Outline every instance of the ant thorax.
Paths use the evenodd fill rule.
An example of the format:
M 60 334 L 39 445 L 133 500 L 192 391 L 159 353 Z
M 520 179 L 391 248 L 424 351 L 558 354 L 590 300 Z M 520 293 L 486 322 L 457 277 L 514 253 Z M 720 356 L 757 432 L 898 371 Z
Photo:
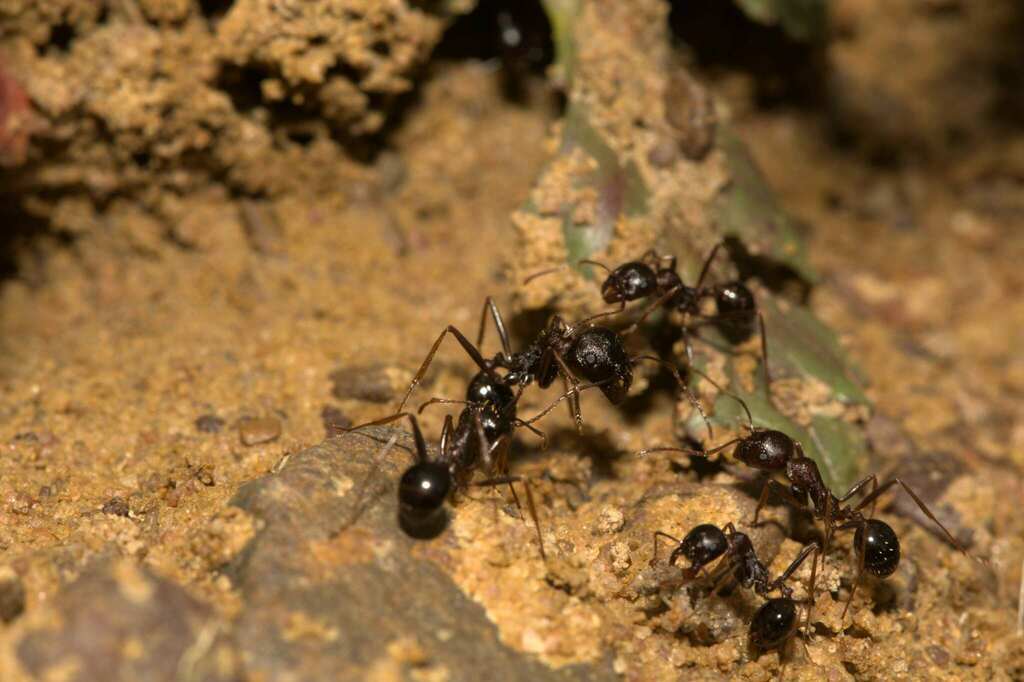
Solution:
M 827 506 L 836 507 L 836 499 L 825 483 L 817 465 L 813 459 L 805 456 L 791 458 L 786 464 L 786 477 L 790 482 L 792 492 L 800 499 L 805 499 L 809 497 L 817 516 L 824 516 Z

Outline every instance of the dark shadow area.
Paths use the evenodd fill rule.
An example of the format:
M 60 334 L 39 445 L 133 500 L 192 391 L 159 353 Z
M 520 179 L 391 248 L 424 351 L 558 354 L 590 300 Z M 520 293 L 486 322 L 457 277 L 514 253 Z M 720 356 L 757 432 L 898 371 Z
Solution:
M 816 107 L 824 100 L 826 78 L 823 46 L 799 42 L 789 37 L 781 28 L 762 25 L 748 18 L 734 3 L 717 0 L 672 0 L 669 22 L 674 37 L 691 49 L 698 67 L 713 77 L 724 72 L 741 71 L 751 75 L 755 81 L 757 105 L 763 108 L 786 106 Z
M 433 58 L 445 60 L 496 60 L 500 65 L 500 76 L 505 96 L 511 101 L 523 104 L 527 103 L 531 80 L 543 80 L 545 70 L 552 61 L 554 53 L 550 25 L 541 4 L 536 0 L 489 0 L 479 3 L 472 12 L 455 20 L 434 52 Z
M 725 247 L 739 274 L 741 281 L 755 278 L 774 293 L 783 295 L 801 304 L 806 304 L 811 291 L 811 284 L 807 281 L 793 268 L 787 264 L 762 254 L 752 254 L 743 242 L 731 235 L 724 240 Z

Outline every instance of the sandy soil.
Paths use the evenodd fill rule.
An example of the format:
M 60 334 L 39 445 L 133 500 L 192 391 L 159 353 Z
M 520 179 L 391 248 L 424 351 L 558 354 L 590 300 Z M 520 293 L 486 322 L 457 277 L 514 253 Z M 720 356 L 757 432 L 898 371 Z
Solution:
M 325 146 L 281 147 L 266 174 L 256 158 L 226 183 L 214 183 L 203 164 L 179 179 L 150 166 L 122 191 L 95 204 L 74 191 L 32 210 L 67 231 L 43 237 L 20 253 L 21 275 L 5 281 L 0 298 L 0 551 L 25 590 L 25 613 L 0 631 L 0 672 L 13 681 L 23 674 L 13 647 L 35 618 L 98 556 L 130 557 L 182 586 L 228 621 L 240 608 L 238 594 L 217 569 L 252 533 L 225 505 L 241 484 L 270 471 L 286 456 L 323 440 L 335 422 L 355 423 L 385 414 L 444 324 L 475 330 L 483 295 L 494 293 L 511 312 L 517 243 L 511 220 L 543 166 L 556 109 L 545 86 L 533 79 L 526 103 L 504 99 L 496 63 L 434 61 L 419 93 L 388 137 L 388 150 L 370 163 L 341 158 Z M 1011 501 L 1024 499 L 1024 363 L 1018 355 L 1024 322 L 1019 259 L 1024 253 L 1024 153 L 1024 130 L 973 120 L 969 143 L 884 164 L 834 142 L 827 119 L 815 106 L 758 108 L 754 80 L 741 69 L 718 68 L 706 73 L 785 205 L 810 225 L 810 257 L 822 275 L 811 302 L 865 373 L 876 410 L 868 428 L 880 471 L 908 470 L 927 481 L 917 461 L 943 460 L 950 477 L 933 483 L 928 499 L 943 506 L 991 565 L 979 568 L 905 516 L 887 515 L 903 541 L 904 564 L 892 580 L 863 589 L 841 631 L 842 600 L 819 596 L 816 633 L 787 654 L 786 676 L 801 679 L 1024 679 L 1024 642 L 1015 623 L 1024 549 L 1024 524 Z M 503 641 L 554 666 L 607 659 L 628 679 L 770 679 L 780 668 L 776 653 L 752 658 L 744 643 L 743 595 L 701 610 L 674 597 L 654 617 L 643 607 L 660 594 L 648 566 L 652 530 L 681 534 L 698 521 L 720 523 L 748 515 L 754 499 L 735 493 L 739 472 L 719 471 L 701 481 L 660 459 L 637 460 L 627 454 L 674 434 L 672 396 L 662 391 L 625 416 L 589 395 L 584 401 L 589 434 L 577 439 L 561 409 L 547 423 L 553 446 L 543 453 L 527 438 L 516 447 L 526 455 L 516 468 L 595 481 L 581 500 L 550 482 L 539 486 L 546 542 L 576 548 L 547 567 L 534 556 L 530 528 L 480 500 L 459 508 L 451 533 L 426 548 L 497 625 Z M 96 180 L 98 167 L 124 179 L 126 159 L 71 144 L 59 153 L 75 177 L 54 175 L 56 165 L 31 167 L 63 186 Z M 460 396 L 472 368 L 447 345 L 420 395 Z M 754 537 L 778 570 L 800 547 L 771 526 Z M 379 108 L 338 105 L 336 123 L 349 133 L 379 125 Z M 862 61 L 882 35 L 844 45 L 839 66 L 879 81 Z M 841 597 L 851 568 L 849 549 L 839 548 L 821 578 Z M 871 8 L 843 2 L 844 21 L 854 23 Z M 233 151 L 214 143 L 212 157 L 231 168 Z M 555 393 L 526 397 L 522 413 L 544 405 Z M 237 199 L 238 188 L 265 188 L 260 198 Z M 357 377 L 355 388 L 330 376 L 340 369 Z M 436 435 L 443 413 L 434 412 L 423 422 Z M 715 633 L 710 647 L 696 623 Z M 86 130 L 64 130 L 71 142 Z

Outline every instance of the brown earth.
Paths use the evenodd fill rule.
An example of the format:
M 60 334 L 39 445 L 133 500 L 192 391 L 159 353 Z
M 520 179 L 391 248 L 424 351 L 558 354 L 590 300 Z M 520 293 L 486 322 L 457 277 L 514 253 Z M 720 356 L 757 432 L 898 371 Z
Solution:
M 8 65 L 35 76 L 24 89 L 46 116 L 31 125 L 38 140 L 6 191 L 30 191 L 29 212 L 52 222 L 42 236 L 18 246 L 18 276 L 5 281 L 0 302 L 0 449 L 0 617 L 0 680 L 87 679 L 92 667 L 62 658 L 45 634 L 78 623 L 73 614 L 105 607 L 160 627 L 145 605 L 155 599 L 181 614 L 166 637 L 181 648 L 198 639 L 222 654 L 197 679 L 248 679 L 230 640 L 253 621 L 237 565 L 263 524 L 235 495 L 249 481 L 295 472 L 291 457 L 336 433 L 335 426 L 385 415 L 445 323 L 473 331 L 486 293 L 509 306 L 516 289 L 509 273 L 518 245 L 510 221 L 547 159 L 555 99 L 539 78 L 529 78 L 526 101 L 508 101 L 495 62 L 425 60 L 449 18 L 441 11 L 414 17 L 404 2 L 361 4 L 396 8 L 394 25 L 368 18 L 353 44 L 321 46 L 305 27 L 284 47 L 240 31 L 241 22 L 269 5 L 253 1 L 213 17 L 199 12 L 218 3 L 112 3 L 105 19 L 73 2 L 0 4 Z M 896 107 L 886 136 L 862 135 L 863 146 L 837 145 L 823 105 L 758 106 L 759 79 L 737 65 L 704 65 L 704 75 L 785 204 L 810 226 L 810 254 L 822 277 L 811 300 L 869 379 L 876 410 L 868 429 L 880 469 L 911 478 L 991 563 L 984 568 L 955 552 L 905 515 L 885 514 L 901 536 L 905 560 L 892 580 L 862 588 L 844 624 L 839 620 L 852 567 L 848 545 L 835 549 L 823 573 L 814 636 L 787 653 L 787 679 L 1024 679 L 1024 643 L 1016 619 L 1024 549 L 1024 413 L 1016 405 L 1024 390 L 1022 279 L 1017 259 L 1024 255 L 1024 130 L 989 112 L 1006 93 L 990 82 L 976 94 L 971 78 L 932 78 L 946 64 L 999 62 L 1002 48 L 980 28 L 1003 23 L 965 3 L 894 2 L 888 30 L 875 3 L 839 2 L 843 33 L 823 67 L 913 105 L 913 117 Z M 592 396 L 584 397 L 587 436 L 576 437 L 561 409 L 544 424 L 553 441 L 545 453 L 525 436 L 515 470 L 591 481 L 585 492 L 543 481 L 536 484 L 546 545 L 560 549 L 545 566 L 531 531 L 497 495 L 475 494 L 457 506 L 449 532 L 409 550 L 482 608 L 505 648 L 554 667 L 582 664 L 631 679 L 771 679 L 780 667 L 776 653 L 753 657 L 744 640 L 752 601 L 742 594 L 697 605 L 667 587 L 673 576 L 648 567 L 653 529 L 680 535 L 695 523 L 747 519 L 754 500 L 733 488 L 744 472 L 727 469 L 702 480 L 657 458 L 637 459 L 629 453 L 673 437 L 673 401 L 667 392 L 654 392 L 642 409 L 623 415 Z M 390 643 L 388 660 L 349 674 L 372 679 L 460 679 L 420 641 Z M 261 91 L 307 99 L 296 122 L 242 109 L 217 87 L 258 63 Z M 903 15 L 921 4 L 940 8 L 912 36 L 923 47 L 954 34 L 962 41 L 948 51 L 920 48 L 905 68 L 922 76 L 900 81 L 880 44 L 897 44 Z M 316 535 L 309 574 L 321 575 L 382 552 L 359 535 L 358 525 L 327 541 Z M 473 368 L 446 344 L 420 395 L 460 396 Z M 354 88 L 348 67 L 328 75 L 321 60 L 361 65 L 379 31 L 396 48 Z M 776 571 L 801 547 L 770 524 L 753 536 Z M 339 635 L 326 624 L 294 616 L 287 641 L 327 641 Z M 391 123 L 385 151 L 366 161 L 350 138 Z M 901 125 L 921 133 L 906 156 L 877 160 L 877 148 L 904 138 Z M 122 644 L 110 656 L 132 657 L 131 620 L 108 617 Z M 552 394 L 525 394 L 522 415 L 548 404 Z M 415 74 L 422 88 L 411 104 L 395 103 Z M 48 27 L 71 26 L 73 36 L 62 49 Z M 440 432 L 441 411 L 422 418 L 431 435 Z M 972 101 L 972 116 L 937 102 Z M 121 83 L 155 85 L 109 97 Z M 952 147 L 945 132 L 952 127 L 966 131 Z M 214 52 L 230 33 L 234 53 Z M 840 118 L 845 130 L 864 118 Z

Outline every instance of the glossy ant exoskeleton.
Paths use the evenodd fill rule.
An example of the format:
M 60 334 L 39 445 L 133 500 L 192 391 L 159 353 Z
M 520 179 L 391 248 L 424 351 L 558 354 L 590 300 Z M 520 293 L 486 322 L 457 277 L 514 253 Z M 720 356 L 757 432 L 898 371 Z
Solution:
M 712 430 L 701 405 L 686 385 L 673 365 L 654 356 L 641 355 L 631 357 L 626 350 L 622 335 L 610 328 L 593 324 L 596 319 L 616 314 L 616 310 L 597 314 L 571 325 L 556 315 L 524 350 L 512 353 L 509 336 L 501 314 L 491 297 L 486 297 L 482 312 L 477 344 L 473 344 L 458 328 L 448 325 L 437 338 L 414 377 L 399 407 L 401 411 L 412 392 L 424 376 L 445 336 L 451 333 L 480 370 L 469 386 L 466 398 L 471 402 L 478 400 L 508 402 L 514 394 L 513 387 L 523 388 L 535 382 L 541 389 L 549 387 L 560 374 L 569 395 L 569 406 L 578 429 L 583 429 L 578 397 L 581 387 L 581 378 L 597 386 L 613 406 L 624 402 L 632 382 L 634 365 L 642 361 L 655 362 L 671 372 L 683 392 L 705 420 L 710 435 Z M 500 337 L 502 348 L 492 359 L 485 359 L 477 347 L 482 346 L 488 313 Z M 499 369 L 506 371 L 504 375 L 497 374 Z
M 536 509 L 528 478 L 508 474 L 508 451 L 515 427 L 528 428 L 546 441 L 544 434 L 530 425 L 551 411 L 559 403 L 575 394 L 574 390 L 563 394 L 530 420 L 516 418 L 516 405 L 520 393 L 504 393 L 509 388 L 501 382 L 493 383 L 478 375 L 470 385 L 468 392 L 478 400 L 467 401 L 433 398 L 420 406 L 419 411 L 432 404 L 455 403 L 465 405 L 456 421 L 446 414 L 440 437 L 437 457 L 431 460 L 416 415 L 406 412 L 399 412 L 380 419 L 341 429 L 346 432 L 355 432 L 366 427 L 386 425 L 404 417 L 409 417 L 414 443 L 416 461 L 402 474 L 398 489 L 400 525 L 413 537 L 427 537 L 437 534 L 445 523 L 444 502 L 470 487 L 508 485 L 517 507 L 522 508 L 512 483 L 521 482 L 526 492 L 528 505 L 537 533 L 541 556 L 546 558 Z M 480 469 L 490 478 L 471 482 L 472 475 Z M 578 386 L 576 391 L 580 392 L 594 388 L 595 384 Z
M 640 260 L 627 262 L 612 269 L 599 261 L 584 259 L 578 263 L 599 267 L 608 273 L 601 286 L 602 299 L 609 304 L 619 304 L 622 311 L 629 302 L 645 299 L 653 299 L 638 318 L 628 329 L 628 333 L 635 329 L 656 309 L 663 308 L 696 317 L 701 316 L 700 303 L 709 297 L 715 300 L 716 313 L 705 320 L 713 323 L 732 344 L 743 343 L 753 335 L 758 312 L 755 296 L 742 281 L 736 280 L 719 285 L 705 287 L 704 282 L 713 261 L 724 242 L 720 242 L 714 246 L 705 260 L 695 285 L 691 287 L 683 282 L 677 271 L 677 260 L 674 255 L 660 256 L 653 250 L 647 251 Z M 537 272 L 525 279 L 524 284 L 544 275 L 562 268 L 555 268 Z
M 750 623 L 749 637 L 752 644 L 761 649 L 776 649 L 785 644 L 797 630 L 797 609 L 792 589 L 785 583 L 808 557 L 813 555 L 808 601 L 813 602 L 815 580 L 820 549 L 817 543 L 808 544 L 778 577 L 772 580 L 767 568 L 759 559 L 749 536 L 736 530 L 731 522 L 720 529 L 712 524 L 702 524 L 695 527 L 681 540 L 661 531 L 654 533 L 654 556 L 650 563 L 656 563 L 658 536 L 667 538 L 677 544 L 669 558 L 669 564 L 673 566 L 680 557 L 686 558 L 691 564 L 682 571 L 686 580 L 694 580 L 710 564 L 725 556 L 712 577 L 714 583 L 713 596 L 732 578 L 744 588 L 750 589 L 767 600 L 756 612 Z M 769 594 L 779 591 L 779 597 L 769 598 Z M 809 623 L 810 605 L 807 610 Z
M 827 487 L 815 461 L 805 455 L 801 444 L 781 431 L 755 427 L 748 405 L 741 398 L 723 389 L 706 376 L 701 375 L 719 390 L 739 402 L 747 416 L 749 435 L 735 438 L 705 451 L 674 447 L 657 447 L 644 450 L 639 454 L 664 451 L 680 452 L 693 456 L 708 457 L 735 445 L 733 456 L 745 465 L 772 474 L 782 474 L 789 483 L 788 487 L 773 479 L 767 480 L 756 506 L 752 525 L 757 526 L 759 514 L 773 491 L 784 500 L 799 509 L 807 509 L 825 526 L 824 549 L 827 553 L 832 536 L 838 531 L 855 530 L 854 549 L 858 558 L 858 572 L 843 614 L 847 612 L 864 571 L 878 578 L 886 578 L 895 572 L 900 560 L 900 545 L 895 531 L 883 521 L 873 518 L 876 500 L 891 488 L 898 485 L 907 492 L 924 514 L 940 528 L 949 542 L 966 556 L 971 556 L 936 517 L 915 492 L 898 477 L 879 485 L 876 474 L 869 475 L 852 485 L 846 493 L 838 497 Z M 846 503 L 867 488 L 871 489 L 855 506 Z M 871 505 L 871 511 L 866 517 L 862 510 Z

